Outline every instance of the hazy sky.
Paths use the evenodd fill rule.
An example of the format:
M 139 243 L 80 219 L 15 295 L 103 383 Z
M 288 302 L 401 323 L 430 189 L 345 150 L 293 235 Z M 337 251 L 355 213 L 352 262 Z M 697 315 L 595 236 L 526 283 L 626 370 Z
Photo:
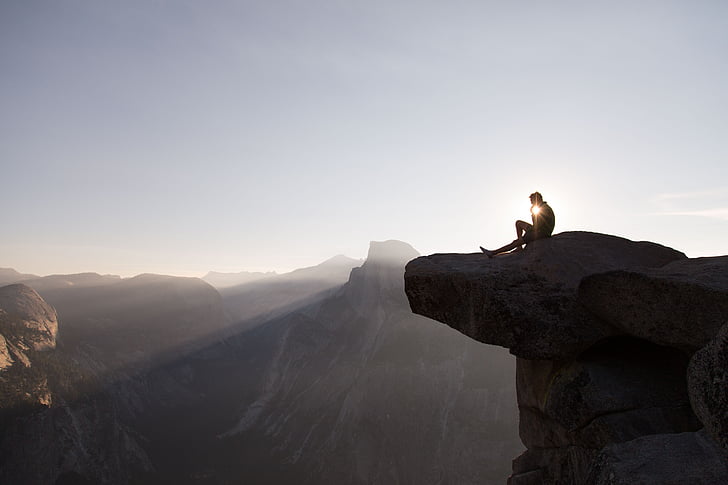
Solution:
M 144 272 L 201 275 L 208 271 L 283 270 L 312 265 L 338 253 L 363 258 L 370 240 L 403 239 L 421 252 L 475 252 L 479 245 L 496 247 L 513 239 L 513 220 L 528 217 L 528 194 L 539 189 L 557 213 L 556 231 L 588 230 L 659 242 L 695 256 L 728 254 L 728 2 L 720 1 L 327 1 L 1 1 L 0 12 L 0 266 L 38 274 L 90 271 L 128 275 Z

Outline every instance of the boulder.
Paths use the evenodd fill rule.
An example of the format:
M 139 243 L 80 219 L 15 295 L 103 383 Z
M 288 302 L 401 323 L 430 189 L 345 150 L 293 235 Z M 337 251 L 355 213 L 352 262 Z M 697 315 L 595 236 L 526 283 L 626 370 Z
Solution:
M 691 353 L 707 344 L 716 334 L 728 317 L 728 256 L 673 261 L 660 268 L 651 268 L 616 271 L 588 276 L 579 284 L 578 301 L 591 312 L 623 333 L 635 336 L 658 344 L 679 348 Z
M 726 323 L 711 342 L 693 355 L 688 368 L 688 384 L 690 400 L 695 412 L 705 426 L 707 432 L 723 449 L 724 456 L 728 457 L 728 323 Z
M 483 254 L 438 254 L 417 258 L 407 264 L 405 278 L 405 289 L 413 312 L 438 320 L 479 341 L 506 347 L 515 355 L 523 358 L 556 360 L 572 358 L 598 341 L 616 333 L 613 328 L 588 312 L 577 301 L 577 288 L 582 278 L 592 274 L 621 269 L 658 267 L 686 258 L 684 254 L 661 245 L 647 242 L 635 242 L 614 236 L 585 232 L 567 232 L 531 243 L 526 250 L 489 258 Z

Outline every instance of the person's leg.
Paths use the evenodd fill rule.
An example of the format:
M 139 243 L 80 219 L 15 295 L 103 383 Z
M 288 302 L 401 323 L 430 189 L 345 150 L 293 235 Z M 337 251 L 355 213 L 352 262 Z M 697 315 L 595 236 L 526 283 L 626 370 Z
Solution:
M 516 239 L 510 243 L 502 247 L 495 250 L 488 250 L 480 246 L 481 251 L 489 257 L 514 250 L 521 250 L 527 242 L 524 238 L 528 233 L 532 231 L 533 226 L 525 221 L 517 220 L 515 224 L 516 234 Z
M 502 247 L 495 250 L 491 251 L 485 249 L 481 246 L 480 248 L 483 253 L 490 257 L 492 257 L 495 255 L 510 251 L 517 248 L 520 248 L 523 243 L 522 239 L 517 239 Z
M 481 251 L 489 257 L 516 249 L 521 250 L 526 242 L 523 238 L 528 232 L 532 230 L 533 225 L 521 220 L 517 220 L 515 223 L 516 235 L 516 239 L 510 243 L 498 249 L 490 251 L 480 246 Z
M 533 226 L 531 224 L 521 220 L 517 220 L 515 223 L 516 233 L 516 239 L 521 239 L 524 235 L 528 231 L 532 230 Z

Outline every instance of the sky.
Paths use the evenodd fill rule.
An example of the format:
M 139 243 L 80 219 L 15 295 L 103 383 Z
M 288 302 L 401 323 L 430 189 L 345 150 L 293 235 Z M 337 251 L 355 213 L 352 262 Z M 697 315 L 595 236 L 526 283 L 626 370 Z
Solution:
M 365 258 L 370 240 L 402 239 L 422 253 L 478 251 L 478 246 L 495 247 L 513 240 L 515 219 L 529 219 L 529 193 L 539 190 L 556 213 L 556 232 L 586 230 L 658 242 L 696 257 L 728 254 L 728 7 L 727 1 L 378 1 L 153 1 L 3 0 L 0 11 L 0 266 L 40 275 L 91 271 L 129 276 L 145 272 L 198 276 L 210 271 L 283 271 L 314 265 L 337 254 Z

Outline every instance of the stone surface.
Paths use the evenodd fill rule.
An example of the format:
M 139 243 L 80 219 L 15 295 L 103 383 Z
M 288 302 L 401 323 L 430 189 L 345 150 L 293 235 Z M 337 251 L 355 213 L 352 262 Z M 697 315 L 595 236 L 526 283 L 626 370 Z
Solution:
M 6 340 L 2 334 L 0 334 L 0 370 L 4 369 L 12 365 L 14 362 L 10 353 Z
M 55 348 L 58 329 L 58 321 L 55 309 L 45 302 L 35 290 L 23 284 L 14 284 L 0 288 L 0 309 L 4 310 L 5 316 L 0 322 L 0 331 L 5 335 L 6 339 L 10 339 L 21 348 L 26 346 L 37 351 L 47 350 Z
M 654 243 L 631 241 L 613 236 L 584 232 L 567 232 L 532 243 L 525 251 L 497 256 L 491 259 L 482 254 L 439 254 L 418 258 L 407 264 L 405 278 L 405 288 L 413 311 L 444 323 L 479 341 L 509 348 L 513 354 L 523 358 L 556 360 L 574 357 L 596 342 L 616 332 L 583 309 L 576 299 L 577 287 L 583 277 L 612 270 L 642 267 L 660 267 L 672 261 L 685 259 L 685 254 Z
M 609 445 L 596 457 L 594 466 L 586 482 L 592 485 L 720 485 L 728 483 L 728 463 L 721 455 L 720 449 L 702 432 L 667 434 L 646 436 L 627 442 Z
M 675 261 L 660 268 L 611 272 L 588 276 L 582 282 L 579 289 L 579 301 L 590 311 L 624 333 L 642 338 L 661 345 L 666 345 L 692 352 L 705 345 L 725 322 L 728 315 L 728 256 L 701 258 Z
M 541 485 L 702 484 L 728 484 L 725 470 L 728 456 L 726 435 L 728 410 L 728 257 L 688 259 L 681 253 L 653 243 L 637 243 L 606 235 L 587 233 L 565 233 L 531 244 L 525 251 L 491 258 L 481 255 L 436 254 L 409 262 L 405 276 L 406 291 L 413 311 L 442 322 L 479 341 L 507 347 L 516 356 L 520 438 L 529 449 L 514 461 L 509 485 Z
M 724 455 L 728 458 L 728 322 L 721 329 L 716 337 L 705 347 L 694 354 L 690 362 L 688 370 L 688 382 L 690 399 L 695 412 L 705 426 L 706 430 L 715 441 L 723 447 Z
M 517 386 L 519 405 L 521 410 L 520 431 L 522 441 L 528 447 L 553 447 L 576 446 L 598 449 L 610 443 L 630 440 L 643 435 L 698 430 L 701 426 L 691 409 L 686 390 L 685 375 L 688 359 L 680 352 L 633 339 L 615 338 L 604 342 L 569 363 L 517 359 Z

